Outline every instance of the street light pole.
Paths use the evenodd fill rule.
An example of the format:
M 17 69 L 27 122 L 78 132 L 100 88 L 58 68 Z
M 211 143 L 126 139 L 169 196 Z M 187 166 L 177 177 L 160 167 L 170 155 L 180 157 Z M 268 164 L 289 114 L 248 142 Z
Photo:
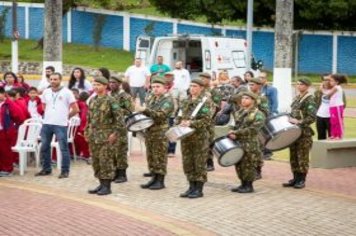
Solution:
M 250 70 L 251 68 L 252 47 L 252 42 L 253 24 L 253 0 L 248 0 L 247 15 L 247 29 L 246 33 L 247 45 L 247 70 Z
M 12 5 L 12 42 L 11 46 L 12 45 L 11 49 L 12 53 L 11 52 L 12 57 L 11 64 L 12 68 L 12 72 L 17 73 L 18 73 L 18 43 L 19 33 L 17 27 L 17 5 L 16 0 L 13 0 Z

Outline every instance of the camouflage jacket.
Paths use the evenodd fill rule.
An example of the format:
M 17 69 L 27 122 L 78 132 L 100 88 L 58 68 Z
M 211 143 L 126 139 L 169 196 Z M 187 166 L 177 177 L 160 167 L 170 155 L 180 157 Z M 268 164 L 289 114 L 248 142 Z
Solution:
M 147 131 L 151 131 L 162 128 L 168 128 L 168 119 L 171 115 L 171 114 L 174 110 L 174 105 L 172 97 L 168 94 L 165 94 L 158 97 L 151 95 L 150 94 L 146 101 L 147 106 L 146 108 L 142 113 L 150 117 L 154 120 L 154 125 L 150 127 Z
M 109 135 L 115 132 L 118 136 L 119 139 L 121 135 L 126 133 L 125 123 L 124 123 L 123 112 L 118 103 L 113 97 L 107 95 L 102 97 L 96 96 L 90 100 L 89 105 L 89 109 L 87 117 L 87 125 L 85 130 L 85 134 L 88 138 L 90 142 L 101 143 L 107 142 Z
M 268 117 L 270 114 L 269 108 L 268 99 L 267 97 L 261 94 L 258 95 L 257 103 L 258 109 L 266 116 L 264 117 Z
M 221 100 L 226 101 L 228 101 L 233 94 L 234 92 L 234 87 L 232 85 L 228 84 L 223 84 L 219 86 L 218 85 L 218 89 L 221 99 Z
M 216 113 L 220 110 L 220 106 L 222 99 L 222 97 L 218 89 L 219 88 L 205 88 L 202 93 L 203 95 L 208 97 L 211 102 L 208 103 L 212 106 L 210 108 L 211 112 L 210 113 L 212 119 Z
M 309 93 L 305 93 L 307 94 L 296 96 L 291 105 L 291 117 L 301 121 L 302 122 L 298 125 L 303 129 L 303 133 L 307 135 L 313 135 L 314 133 L 310 127 L 311 124 L 315 122 L 317 109 L 314 96 Z
M 236 136 L 236 140 L 240 142 L 243 147 L 245 151 L 253 152 L 259 150 L 260 144 L 258 138 L 259 133 L 262 127 L 264 126 L 266 118 L 264 114 L 257 107 L 253 107 L 247 110 L 241 109 L 238 111 L 234 112 L 235 125 L 232 130 Z
M 121 90 L 122 91 L 112 92 L 111 91 L 110 96 L 114 97 L 119 103 L 119 104 L 123 111 L 125 117 L 129 115 L 134 111 L 134 107 L 131 95 L 127 93 L 126 92 Z
M 180 110 L 176 119 L 176 124 L 180 124 L 182 120 L 191 120 L 191 125 L 189 126 L 192 128 L 196 129 L 195 133 L 199 135 L 200 134 L 201 134 L 205 135 L 207 131 L 207 127 L 210 126 L 211 122 L 211 110 L 212 104 L 213 102 L 208 98 L 200 109 L 196 116 L 195 116 L 193 120 L 190 119 L 192 114 L 195 109 L 202 100 L 205 94 L 201 94 L 198 98 L 193 100 L 191 96 L 190 96 L 185 100 L 183 102 L 180 108 Z

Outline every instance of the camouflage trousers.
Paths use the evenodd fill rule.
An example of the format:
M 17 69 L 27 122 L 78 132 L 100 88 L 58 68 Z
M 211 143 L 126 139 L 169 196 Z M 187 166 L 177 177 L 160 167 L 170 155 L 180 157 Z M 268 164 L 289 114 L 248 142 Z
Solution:
M 117 169 L 124 170 L 128 168 L 128 160 L 127 156 L 128 148 L 128 141 L 127 136 L 120 137 L 120 140 L 117 141 L 117 150 L 116 157 L 114 161 L 114 165 L 116 168 Z
M 99 179 L 113 179 L 114 177 L 115 168 L 114 164 L 116 156 L 117 150 L 117 145 L 116 143 L 112 144 L 106 143 L 99 143 L 89 142 L 89 144 L 92 160 L 92 165 L 94 172 L 94 176 Z
M 203 136 L 197 137 L 195 134 L 186 138 L 181 141 L 182 156 L 183 166 L 184 173 L 189 181 L 194 181 L 205 182 L 207 181 L 207 177 L 206 162 L 208 158 L 208 154 L 209 150 L 208 145 L 208 139 Z
M 164 137 L 164 133 L 163 131 L 160 135 L 154 134 L 149 134 L 145 137 L 146 153 L 148 165 L 148 168 L 151 173 L 166 175 L 167 171 L 167 159 L 168 143 L 168 139 Z
M 257 164 L 260 157 L 259 156 L 258 152 L 245 152 L 244 156 L 242 158 L 239 163 L 238 162 L 235 166 L 236 173 L 238 177 L 241 181 L 253 181 L 255 180 L 256 168 L 256 164 Z
M 305 173 L 305 175 L 308 171 L 309 167 L 309 152 L 312 147 L 312 137 L 310 136 L 306 136 L 302 135 L 297 141 L 290 146 L 290 163 L 292 172 Z
M 208 146 L 214 141 L 215 135 L 215 121 L 213 120 L 211 124 L 207 127 L 209 137 L 208 142 Z M 208 154 L 207 159 L 209 159 L 213 160 L 213 154 L 211 150 L 209 148 L 208 150 Z

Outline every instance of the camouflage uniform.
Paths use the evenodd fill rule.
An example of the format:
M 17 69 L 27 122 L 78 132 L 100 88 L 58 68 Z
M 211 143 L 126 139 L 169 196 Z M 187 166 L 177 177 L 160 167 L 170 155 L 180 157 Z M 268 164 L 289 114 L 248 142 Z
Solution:
M 264 114 L 265 118 L 268 118 L 270 113 L 269 111 L 268 98 L 265 96 L 261 94 L 258 94 L 257 105 L 258 109 Z M 256 169 L 258 177 L 256 178 L 260 179 L 261 177 L 261 171 L 264 164 L 263 157 L 263 151 L 265 148 L 263 143 L 261 141 L 260 143 L 260 152 L 257 161 L 256 165 Z
M 236 172 L 238 176 L 241 181 L 248 181 L 253 182 L 255 178 L 255 167 L 260 158 L 261 153 L 259 140 L 258 135 L 265 122 L 265 116 L 256 106 L 248 110 L 242 109 L 234 113 L 235 125 L 233 129 L 233 134 L 235 134 L 244 151 L 244 155 L 239 163 L 235 165 Z
M 115 170 L 114 163 L 117 150 L 117 142 L 122 138 L 121 135 L 126 129 L 124 125 L 122 108 L 121 110 L 119 104 L 114 98 L 109 96 L 99 97 L 98 95 L 91 99 L 89 105 L 88 120 L 85 134 L 88 139 L 90 149 L 92 156 L 94 173 L 95 177 L 104 180 L 113 179 Z M 117 139 L 114 144 L 109 144 L 107 140 L 112 133 L 116 133 Z
M 301 121 L 299 125 L 302 130 L 302 134 L 300 138 L 294 143 L 290 147 L 290 159 L 291 169 L 293 173 L 307 174 L 309 166 L 309 152 L 312 146 L 312 137 L 314 134 L 314 132 L 310 126 L 314 121 L 315 123 L 317 109 L 314 96 L 308 93 L 303 96 L 299 95 L 293 100 L 291 107 L 291 117 Z
M 209 144 L 213 142 L 215 137 L 215 116 L 217 112 L 220 108 L 220 105 L 222 98 L 218 88 L 212 88 L 214 89 L 209 88 L 205 88 L 203 92 L 203 94 L 209 98 L 213 102 L 210 102 L 210 121 L 210 125 L 207 127 L 209 140 Z M 208 149 L 208 167 L 211 166 L 213 171 L 213 156 L 212 152 Z
M 196 116 L 191 122 L 190 127 L 195 129 L 193 134 L 181 140 L 181 144 L 183 165 L 183 169 L 188 181 L 196 181 L 204 183 L 207 181 L 207 177 L 206 162 L 208 157 L 209 147 L 209 132 L 208 128 L 211 124 L 211 111 L 212 103 L 210 99 L 207 99 L 204 104 L 199 111 Z M 189 96 L 183 103 L 181 107 L 181 116 L 177 116 L 176 123 L 180 124 L 182 120 L 190 120 L 193 112 L 197 106 L 202 100 L 204 93 L 194 100 Z
M 142 113 L 152 118 L 154 122 L 154 125 L 147 129 L 145 138 L 146 150 L 149 171 L 155 174 L 166 175 L 167 162 L 167 158 L 168 140 L 165 135 L 165 132 L 169 129 L 168 123 L 168 119 L 173 111 L 174 107 L 173 100 L 171 96 L 167 94 L 157 97 L 151 94 L 147 99 L 146 103 L 147 107 Z
M 118 170 L 124 170 L 128 168 L 127 156 L 128 148 L 127 130 L 125 128 L 120 135 L 120 137 L 117 143 L 117 148 L 118 152 L 116 154 L 115 165 Z M 119 91 L 115 92 L 111 92 L 110 95 L 111 96 L 119 103 L 119 105 L 122 109 L 123 115 L 126 116 L 130 115 L 134 110 L 134 108 L 131 95 L 123 91 Z

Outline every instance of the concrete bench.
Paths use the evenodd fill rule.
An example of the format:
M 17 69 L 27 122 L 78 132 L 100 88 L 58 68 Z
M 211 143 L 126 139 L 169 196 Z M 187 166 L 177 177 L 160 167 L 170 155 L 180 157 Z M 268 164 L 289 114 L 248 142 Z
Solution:
M 356 139 L 347 139 L 343 140 L 319 140 L 313 142 L 313 147 L 311 151 L 311 159 L 310 161 L 311 167 L 324 168 L 329 169 L 333 168 L 352 167 L 356 167 Z

